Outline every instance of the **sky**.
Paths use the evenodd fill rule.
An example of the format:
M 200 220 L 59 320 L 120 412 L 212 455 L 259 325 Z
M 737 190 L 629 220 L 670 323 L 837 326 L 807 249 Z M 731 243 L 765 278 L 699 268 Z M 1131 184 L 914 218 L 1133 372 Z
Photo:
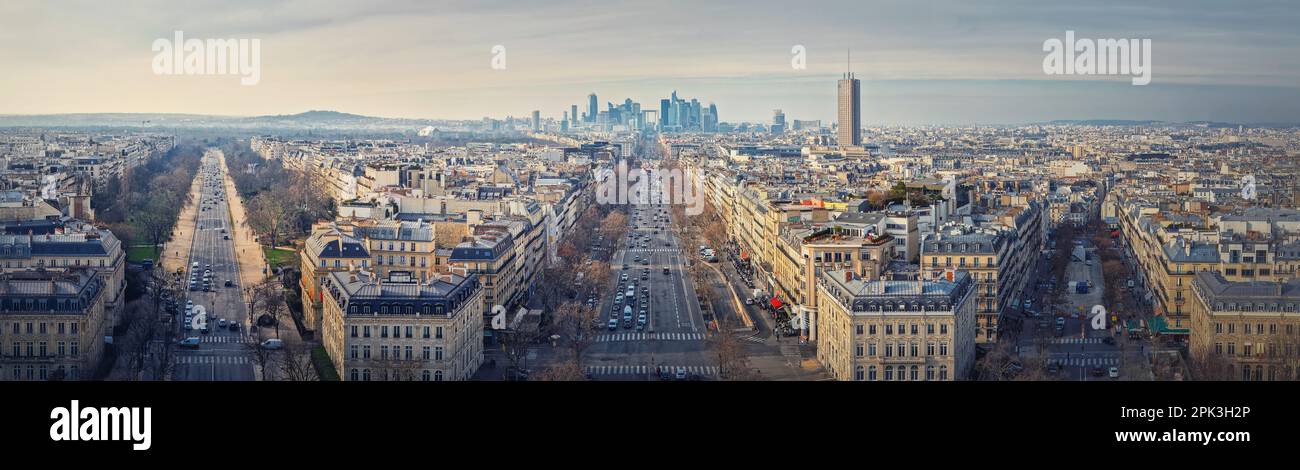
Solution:
M 770 121 L 774 109 L 783 109 L 788 119 L 819 119 L 828 125 L 835 119 L 836 81 L 846 71 L 846 51 L 852 51 L 851 69 L 861 81 L 863 125 L 930 124 L 1012 124 L 1059 119 L 1152 119 L 1172 121 L 1300 122 L 1300 6 L 1290 1 L 1091 1 L 995 0 L 821 1 L 817 0 L 465 1 L 56 1 L 0 1 L 0 114 L 163 112 L 251 116 L 327 110 L 386 117 L 461 119 L 531 115 L 532 109 L 556 119 L 574 103 L 584 112 L 588 93 L 596 92 L 602 105 L 630 98 L 652 108 L 671 93 L 717 104 L 722 121 Z M 1135 87 L 1128 76 L 1045 75 L 1043 41 L 1064 38 L 1069 29 L 1079 38 L 1142 38 L 1152 40 L 1152 84 Z M 155 39 L 171 40 L 177 30 L 196 39 L 254 38 L 260 40 L 260 81 L 242 86 L 238 75 L 170 75 L 153 73 Z M 806 68 L 791 67 L 795 45 L 806 50 Z M 505 46 L 504 69 L 493 68 L 493 47 Z

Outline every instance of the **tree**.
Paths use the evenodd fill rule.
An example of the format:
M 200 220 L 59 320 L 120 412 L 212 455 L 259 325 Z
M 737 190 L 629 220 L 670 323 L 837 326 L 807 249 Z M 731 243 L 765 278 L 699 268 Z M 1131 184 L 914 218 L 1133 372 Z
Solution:
M 269 236 L 270 247 L 275 248 L 285 226 L 288 222 L 291 209 L 287 202 L 292 200 L 290 196 L 282 186 L 273 186 L 270 190 L 259 193 L 248 202 L 247 221 L 254 229 Z
M 283 379 L 289 381 L 319 381 L 320 377 L 317 373 L 311 358 L 311 350 L 309 346 L 305 345 L 296 345 L 294 346 L 286 346 L 283 350 L 283 355 L 281 361 L 281 370 Z
M 250 357 L 256 365 L 260 368 L 262 381 L 270 381 L 270 372 L 274 365 L 274 355 L 272 350 L 266 347 L 261 343 L 254 340 L 243 344 L 245 351 L 249 353 Z
M 555 333 L 561 337 L 560 341 L 570 352 L 569 360 L 580 366 L 582 362 L 582 355 L 592 342 L 593 338 L 589 332 L 599 316 L 597 309 L 577 302 L 564 302 L 555 313 Z
M 513 374 L 526 371 L 527 367 L 526 361 L 529 350 L 542 339 L 543 333 L 535 323 L 524 321 L 518 327 L 496 331 L 497 335 L 501 339 L 500 346 L 509 366 L 507 372 Z M 513 380 L 515 375 L 505 377 L 509 380 Z
M 543 381 L 582 381 L 586 379 L 586 374 L 581 364 L 572 360 L 566 360 L 547 367 L 538 374 L 537 379 Z
M 722 325 L 727 322 L 719 320 L 719 330 L 706 340 L 706 344 L 718 367 L 720 380 L 739 381 L 754 380 L 747 352 L 741 340 L 734 335 L 729 328 Z

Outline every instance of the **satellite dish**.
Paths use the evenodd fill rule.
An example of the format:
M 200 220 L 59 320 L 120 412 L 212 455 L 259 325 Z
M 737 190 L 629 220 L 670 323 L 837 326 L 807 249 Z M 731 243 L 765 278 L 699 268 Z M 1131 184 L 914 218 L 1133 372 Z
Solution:
M 504 330 L 506 327 L 506 310 L 504 306 L 500 305 L 494 305 L 492 309 L 494 316 L 492 317 L 491 324 L 492 329 L 497 330 Z

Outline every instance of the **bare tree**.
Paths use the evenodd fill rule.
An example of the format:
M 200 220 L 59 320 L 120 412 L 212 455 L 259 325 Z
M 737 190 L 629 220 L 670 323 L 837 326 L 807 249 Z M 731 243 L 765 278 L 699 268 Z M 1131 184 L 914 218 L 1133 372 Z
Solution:
M 719 379 L 730 381 L 745 381 L 754 379 L 747 352 L 741 340 L 732 333 L 729 328 L 722 326 L 727 322 L 719 321 L 719 329 L 706 342 L 709 351 L 713 355 L 719 370 Z
M 552 365 L 544 369 L 538 374 L 537 379 L 543 381 L 582 381 L 586 379 L 586 374 L 583 368 L 579 363 L 572 360 L 567 360 Z
M 561 342 L 570 352 L 569 360 L 581 366 L 583 354 L 595 338 L 590 333 L 591 329 L 599 315 L 598 309 L 575 302 L 565 302 L 556 310 L 554 318 L 555 331 L 561 338 Z
M 312 360 L 310 347 L 303 345 L 287 346 L 283 349 L 283 355 L 281 361 L 281 370 L 283 379 L 289 381 L 319 381 L 320 377 L 317 373 Z
M 257 341 L 243 342 L 244 351 L 248 352 L 255 365 L 259 367 L 261 371 L 261 377 L 263 381 L 270 381 L 270 370 L 274 367 L 275 363 L 274 352 Z
M 517 327 L 496 331 L 501 340 L 500 345 L 503 353 L 508 363 L 508 372 L 514 374 L 527 370 L 526 360 L 529 350 L 542 339 L 544 333 L 534 323 L 525 321 Z M 506 377 L 513 380 L 513 376 Z

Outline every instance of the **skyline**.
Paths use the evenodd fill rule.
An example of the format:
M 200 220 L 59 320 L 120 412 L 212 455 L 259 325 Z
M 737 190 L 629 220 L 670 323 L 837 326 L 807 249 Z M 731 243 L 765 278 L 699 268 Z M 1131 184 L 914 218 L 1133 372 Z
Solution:
M 0 114 L 127 113 L 182 113 L 247 116 L 291 114 L 317 108 L 392 118 L 455 119 L 527 115 L 536 108 L 543 118 L 556 119 L 593 91 L 605 103 L 626 97 L 647 104 L 671 93 L 705 97 L 725 110 L 724 121 L 766 122 L 772 109 L 782 108 L 790 118 L 835 122 L 835 80 L 845 72 L 844 50 L 854 50 L 853 71 L 861 80 L 863 125 L 960 124 L 1015 124 L 1065 119 L 1203 120 L 1246 123 L 1293 122 L 1300 111 L 1300 59 L 1286 52 L 1300 46 L 1300 35 L 1289 29 L 1300 17 L 1282 2 L 1257 2 L 1250 11 L 1209 2 L 1159 2 L 1153 7 L 1112 2 L 1077 6 L 1005 1 L 995 9 L 939 1 L 919 7 L 900 2 L 821 2 L 788 11 L 779 3 L 690 5 L 621 3 L 594 7 L 584 2 L 552 1 L 523 14 L 509 3 L 403 2 L 358 6 L 343 3 L 285 1 L 260 14 L 251 2 L 231 8 L 225 3 L 200 3 L 182 10 L 164 2 L 128 5 L 18 3 L 0 6 L 0 59 L 12 72 L 0 78 Z M 1132 86 L 1126 76 L 1047 76 L 1041 72 L 1043 40 L 1060 37 L 1069 29 L 1084 37 L 1150 38 L 1154 44 L 1154 77 L 1150 86 Z M 152 40 L 171 37 L 175 30 L 195 38 L 256 38 L 262 42 L 261 83 L 242 87 L 234 76 L 155 76 L 149 67 Z M 791 69 L 791 47 L 805 46 L 807 69 Z M 494 45 L 506 46 L 507 69 L 491 69 Z

